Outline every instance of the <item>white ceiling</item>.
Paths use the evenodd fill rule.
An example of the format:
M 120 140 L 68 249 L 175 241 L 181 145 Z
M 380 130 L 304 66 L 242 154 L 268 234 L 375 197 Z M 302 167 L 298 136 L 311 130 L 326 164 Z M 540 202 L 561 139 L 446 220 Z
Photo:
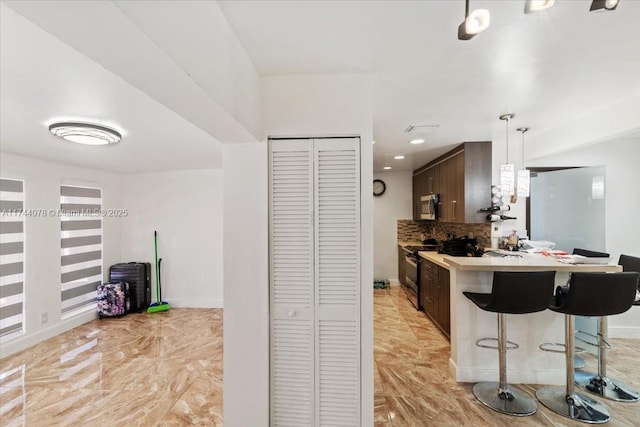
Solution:
M 524 0 L 472 0 L 471 8 L 488 8 L 491 13 L 491 27 L 468 42 L 457 41 L 457 27 L 464 17 L 464 1 L 245 1 L 217 2 L 260 75 L 307 73 L 373 73 L 375 80 L 374 113 L 374 171 L 389 163 L 396 170 L 412 170 L 462 141 L 493 139 L 499 115 L 510 110 L 517 115 L 510 127 L 529 126 L 532 134 L 549 130 L 559 124 L 640 93 L 640 35 L 637 31 L 640 1 L 623 0 L 615 12 L 589 13 L 590 0 L 559 1 L 548 11 L 524 15 Z M 207 50 L 216 41 L 215 22 L 209 22 L 208 2 L 6 2 L 2 7 L 1 143 L 4 151 L 118 171 L 151 170 L 220 166 L 220 125 L 205 113 L 215 107 L 207 95 L 210 87 L 195 85 L 196 80 L 212 85 L 224 82 Z M 86 152 L 41 135 L 47 130 L 39 124 L 62 112 L 73 115 L 100 117 L 127 130 L 130 143 L 106 148 L 87 162 Z M 148 80 L 143 72 L 149 63 L 173 77 L 175 97 L 149 96 Z M 410 146 L 404 130 L 409 124 L 439 124 L 423 146 Z M 245 140 L 260 139 L 259 131 L 242 129 L 234 123 L 223 135 Z M 103 68 L 109 52 L 127 49 L 131 59 Z M 100 37 L 100 52 L 87 43 Z M 406 160 L 392 160 L 397 153 L 407 155 Z M 159 25 L 168 16 L 172 17 L 170 26 Z M 47 35 L 41 28 L 56 34 L 56 38 Z M 55 142 L 60 149 L 46 149 Z M 73 22 L 92 22 L 83 27 Z M 40 29 L 24 19 L 39 23 Z
M 180 169 L 217 168 L 222 166 L 222 146 L 213 137 L 96 63 L 40 29 L 3 5 L 1 11 L 2 26 L 1 49 L 2 54 L 0 112 L 0 138 L 2 151 L 37 158 L 125 173 Z M 60 140 L 49 133 L 46 126 L 57 119 L 95 120 L 123 131 L 123 142 L 112 146 L 86 147 Z

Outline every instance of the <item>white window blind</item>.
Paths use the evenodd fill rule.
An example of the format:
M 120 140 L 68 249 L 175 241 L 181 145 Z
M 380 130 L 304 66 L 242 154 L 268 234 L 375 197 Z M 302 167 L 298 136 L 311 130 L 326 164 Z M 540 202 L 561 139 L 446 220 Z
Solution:
M 102 205 L 101 188 L 96 188 L 62 185 L 60 189 L 61 249 L 61 291 L 62 313 L 64 317 L 84 309 L 95 308 L 96 300 L 96 289 L 102 278 L 102 218 L 101 213 Z
M 0 178 L 0 337 L 7 337 L 23 333 L 24 301 L 24 218 L 23 212 L 24 206 L 24 181 L 11 179 Z

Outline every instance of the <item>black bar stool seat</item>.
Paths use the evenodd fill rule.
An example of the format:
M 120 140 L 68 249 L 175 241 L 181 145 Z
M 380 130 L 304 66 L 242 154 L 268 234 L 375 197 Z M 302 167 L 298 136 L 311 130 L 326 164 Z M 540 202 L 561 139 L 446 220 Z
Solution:
M 493 273 L 492 293 L 488 294 L 484 293 L 462 292 L 482 310 L 498 313 L 498 330 L 497 347 L 487 346 L 484 342 L 496 339 L 486 338 L 479 339 L 475 344 L 481 347 L 497 348 L 499 353 L 499 382 L 481 382 L 474 385 L 473 392 L 476 398 L 482 403 L 492 409 L 502 413 L 518 416 L 526 416 L 534 414 L 537 410 L 536 401 L 520 390 L 507 386 L 506 371 L 506 349 L 517 349 L 517 344 L 507 341 L 505 314 L 527 314 L 546 310 L 552 298 L 554 287 L 555 271 L 529 272 L 497 272 Z
M 574 326 L 574 316 L 606 316 L 623 313 L 631 307 L 634 301 L 639 274 L 632 272 L 610 273 L 596 273 L 572 272 L 567 299 L 561 306 L 551 305 L 548 309 L 565 315 L 565 344 L 566 382 L 565 387 L 548 386 L 537 390 L 536 396 L 540 402 L 553 411 L 563 416 L 579 421 L 590 423 L 604 423 L 610 420 L 609 412 L 605 406 L 583 394 L 576 393 L 574 380 L 575 372 L 573 363 L 575 347 Z
M 624 272 L 640 272 L 640 258 L 628 255 L 622 254 L 621 253 L 618 264 L 622 266 Z M 640 301 L 637 293 L 636 300 L 633 304 L 640 307 Z M 637 291 L 640 293 L 640 280 L 639 282 Z
M 597 355 L 598 359 L 598 369 L 597 373 L 585 372 L 576 372 L 575 379 L 576 383 L 580 388 L 604 398 L 622 402 L 636 402 L 640 401 L 640 393 L 624 383 L 614 378 L 608 377 L 607 370 L 608 348 L 610 348 L 608 341 L 608 320 L 606 316 L 603 316 L 598 319 L 598 328 L 597 341 L 598 351 Z M 623 271 L 640 272 L 640 258 L 634 257 L 627 255 L 621 255 L 618 264 L 623 267 Z M 637 300 L 634 305 L 638 304 Z
M 595 258 L 609 258 L 611 254 L 602 252 L 590 250 L 579 248 L 574 248 L 572 252 L 573 255 L 578 255 L 586 257 Z M 576 354 L 574 357 L 574 369 L 582 369 L 586 367 L 586 361 Z M 584 333 L 584 331 L 576 331 L 577 332 Z M 581 340 L 585 343 L 587 341 Z M 590 341 L 586 343 L 591 344 Z M 585 349 L 580 349 L 583 351 Z

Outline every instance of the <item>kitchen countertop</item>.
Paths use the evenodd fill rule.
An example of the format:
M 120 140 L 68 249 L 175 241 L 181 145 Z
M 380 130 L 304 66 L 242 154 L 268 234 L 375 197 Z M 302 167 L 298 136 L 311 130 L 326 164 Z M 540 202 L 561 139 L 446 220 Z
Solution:
M 517 252 L 522 257 L 495 257 L 485 255 L 481 257 L 456 257 L 446 256 L 443 260 L 451 267 L 459 270 L 476 271 L 535 271 L 554 270 L 560 272 L 610 272 L 621 271 L 621 267 L 611 260 L 609 264 L 565 264 L 551 257 L 540 254 L 531 254 L 523 252 Z
M 398 240 L 397 242 L 398 246 L 404 247 L 407 246 L 420 246 L 423 244 L 419 241 L 404 241 Z
M 417 254 L 423 258 L 434 263 L 435 264 L 440 266 L 448 270 L 450 269 L 450 267 L 445 260 L 445 258 L 451 258 L 449 255 L 441 254 L 436 251 L 422 251 Z

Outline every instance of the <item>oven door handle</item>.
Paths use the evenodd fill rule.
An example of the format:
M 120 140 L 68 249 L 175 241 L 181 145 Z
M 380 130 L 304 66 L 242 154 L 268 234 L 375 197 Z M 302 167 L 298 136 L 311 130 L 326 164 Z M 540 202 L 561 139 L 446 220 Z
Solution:
M 406 257 L 406 262 L 413 266 L 413 267 L 417 268 L 417 264 L 414 260 L 413 262 L 413 257 Z

